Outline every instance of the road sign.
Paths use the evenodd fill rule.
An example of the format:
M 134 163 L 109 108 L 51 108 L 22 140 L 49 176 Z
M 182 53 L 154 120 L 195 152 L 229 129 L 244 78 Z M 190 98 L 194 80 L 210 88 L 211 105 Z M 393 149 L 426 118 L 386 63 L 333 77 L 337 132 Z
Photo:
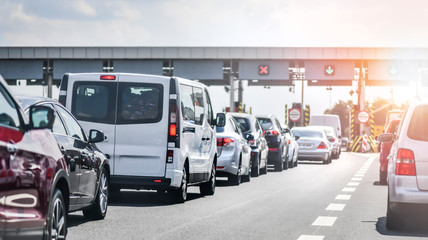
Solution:
M 326 65 L 325 68 L 325 75 L 332 76 L 335 74 L 335 69 L 334 65 Z
M 301 109 L 295 108 L 293 108 L 289 110 L 289 115 L 290 121 L 294 122 L 298 122 L 301 118 L 302 114 L 301 113 Z
M 269 73 L 269 65 L 260 65 L 259 68 L 259 75 L 268 75 Z
M 368 122 L 370 118 L 370 117 L 369 113 L 365 110 L 361 110 L 358 114 L 357 116 L 358 120 L 361 124 L 364 124 Z

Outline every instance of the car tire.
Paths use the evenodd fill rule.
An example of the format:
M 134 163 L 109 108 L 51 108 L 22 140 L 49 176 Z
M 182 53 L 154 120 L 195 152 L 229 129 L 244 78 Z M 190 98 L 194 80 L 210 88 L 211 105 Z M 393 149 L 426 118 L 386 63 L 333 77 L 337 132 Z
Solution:
M 254 165 L 251 172 L 252 176 L 253 177 L 257 177 L 259 176 L 261 171 L 260 166 L 261 161 L 260 158 L 260 153 L 256 161 L 257 162 L 255 167 Z
M 265 162 L 265 167 L 262 169 L 260 171 L 261 174 L 267 174 L 268 170 L 267 167 L 268 169 L 267 159 Z
M 212 168 L 211 175 L 209 181 L 201 184 L 199 188 L 200 188 L 200 193 L 203 195 L 214 195 L 215 191 L 216 183 L 216 168 L 215 163 L 212 164 Z
M 280 172 L 284 171 L 283 170 L 283 159 L 281 153 L 278 153 L 278 158 L 276 162 L 274 163 L 274 167 L 275 171 Z
M 380 171 L 379 177 L 379 181 L 381 185 L 386 185 L 387 183 L 387 172 L 385 171 Z
M 48 214 L 47 218 L 46 231 L 47 236 L 43 239 L 65 239 L 67 234 L 67 215 L 65 203 L 62 193 L 59 189 L 55 189 L 51 200 L 49 204 Z
M 243 176 L 242 177 L 242 181 L 245 182 L 249 182 L 251 181 L 252 169 L 252 162 L 250 159 L 249 165 L 250 165 L 248 169 L 248 174 Z
M 97 194 L 94 202 L 89 208 L 83 209 L 83 215 L 87 218 L 93 220 L 97 220 L 104 219 L 106 215 L 107 211 L 109 195 L 109 181 L 108 176 L 105 169 L 104 168 L 101 172 L 100 177 L 100 182 L 98 188 Z
M 167 192 L 169 196 L 174 202 L 179 203 L 184 203 L 187 199 L 187 189 L 188 185 L 187 176 L 187 172 L 185 168 L 183 168 L 183 172 L 180 187 L 178 188 L 173 188 L 167 191 Z
M 401 222 L 402 216 L 395 212 L 390 208 L 390 204 L 389 195 L 388 196 L 387 208 L 386 221 L 386 228 L 390 230 L 395 230 L 400 228 L 401 226 Z

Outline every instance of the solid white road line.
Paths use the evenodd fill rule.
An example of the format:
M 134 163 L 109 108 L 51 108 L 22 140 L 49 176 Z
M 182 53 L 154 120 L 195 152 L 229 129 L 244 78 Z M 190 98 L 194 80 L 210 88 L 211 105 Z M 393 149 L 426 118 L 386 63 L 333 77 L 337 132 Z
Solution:
M 343 211 L 343 210 L 346 205 L 347 204 L 329 204 L 329 206 L 324 210 L 331 211 Z
M 338 217 L 333 217 L 319 216 L 312 224 L 312 226 L 332 226 L 335 222 L 337 218 Z
M 324 238 L 324 236 L 316 235 L 302 235 L 296 240 L 323 240 Z
M 352 195 L 340 194 L 338 195 L 337 195 L 335 199 L 338 200 L 350 200 L 350 199 Z

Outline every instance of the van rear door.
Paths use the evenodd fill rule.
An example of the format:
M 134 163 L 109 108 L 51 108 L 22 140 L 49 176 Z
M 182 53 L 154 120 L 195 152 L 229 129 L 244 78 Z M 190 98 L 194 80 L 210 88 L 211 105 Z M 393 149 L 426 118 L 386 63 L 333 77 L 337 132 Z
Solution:
M 114 156 L 115 162 L 113 175 L 139 176 L 160 177 L 165 177 L 166 165 L 167 142 L 168 132 L 168 121 L 169 93 L 169 79 L 148 76 L 134 75 L 120 75 L 117 96 L 117 111 L 115 135 L 115 147 Z

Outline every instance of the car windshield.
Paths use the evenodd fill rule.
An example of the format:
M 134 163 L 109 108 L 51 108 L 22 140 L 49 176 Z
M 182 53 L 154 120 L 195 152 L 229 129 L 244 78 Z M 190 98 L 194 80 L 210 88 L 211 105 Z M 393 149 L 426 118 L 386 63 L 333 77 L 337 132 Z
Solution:
M 298 136 L 301 138 L 323 138 L 323 134 L 319 131 L 313 130 L 300 130 L 292 129 L 292 131 L 293 135 Z

